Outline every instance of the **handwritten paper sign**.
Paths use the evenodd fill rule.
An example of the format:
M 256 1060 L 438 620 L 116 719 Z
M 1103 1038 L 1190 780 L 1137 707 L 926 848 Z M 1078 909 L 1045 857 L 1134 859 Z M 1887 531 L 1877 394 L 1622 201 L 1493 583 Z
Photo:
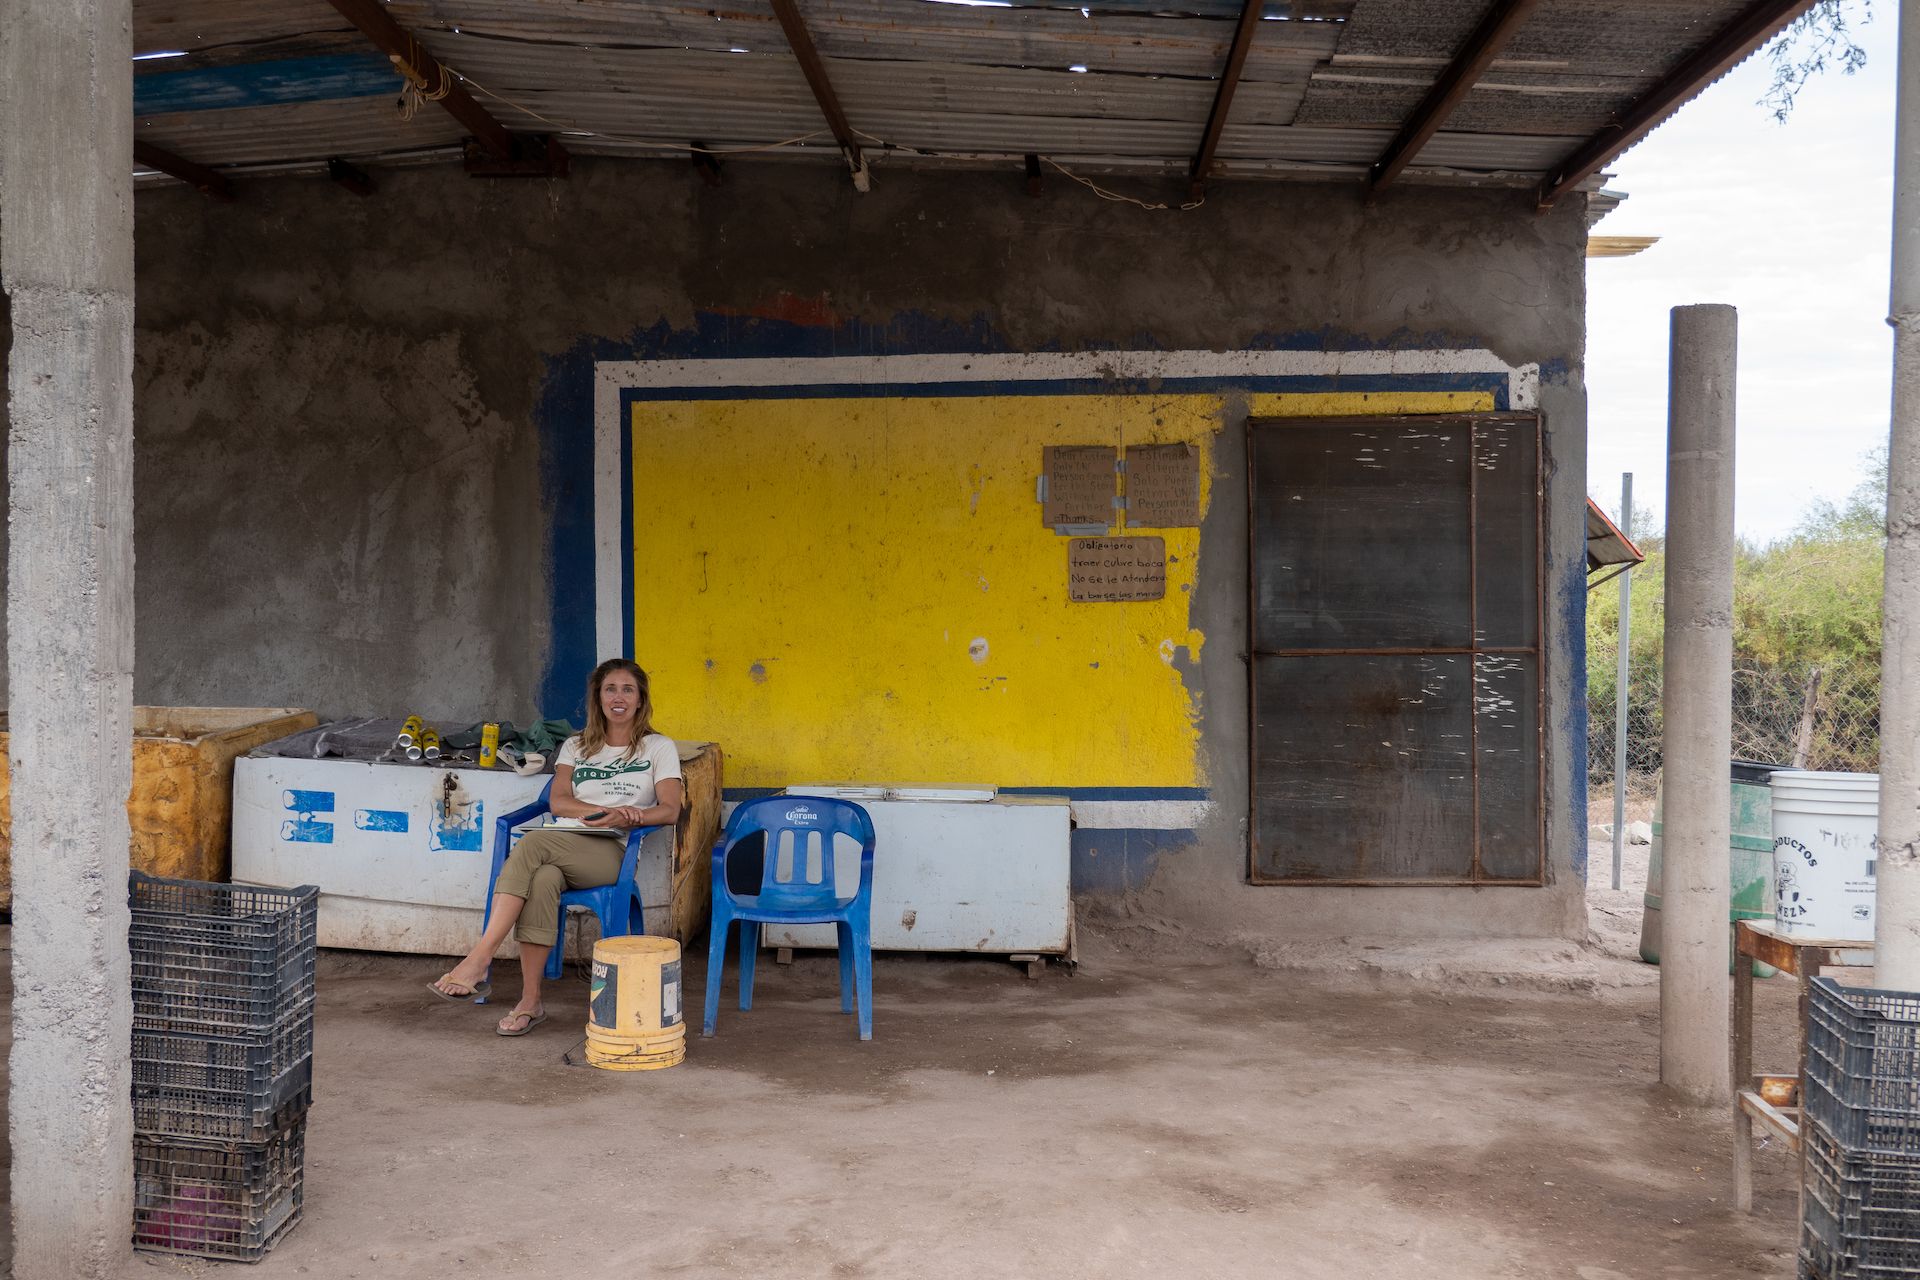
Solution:
M 1110 446 L 1045 446 L 1042 451 L 1045 486 L 1043 505 L 1043 524 L 1049 527 L 1064 525 L 1111 526 L 1115 514 L 1117 450 Z
M 1137 527 L 1197 527 L 1199 523 L 1199 473 L 1197 451 L 1189 443 L 1128 446 L 1125 457 L 1127 525 Z
M 1130 536 L 1111 538 L 1082 537 L 1069 539 L 1069 600 L 1079 602 L 1147 601 L 1164 599 L 1166 589 L 1166 556 L 1164 539 L 1158 536 Z

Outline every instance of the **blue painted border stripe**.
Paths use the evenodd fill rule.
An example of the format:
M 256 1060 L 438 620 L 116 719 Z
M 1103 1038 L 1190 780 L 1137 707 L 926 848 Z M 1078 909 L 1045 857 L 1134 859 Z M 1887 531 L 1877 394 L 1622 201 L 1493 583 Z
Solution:
M 350 53 L 141 74 L 134 78 L 134 112 L 144 116 L 393 95 L 397 97 L 402 83 L 389 59 L 374 53 Z

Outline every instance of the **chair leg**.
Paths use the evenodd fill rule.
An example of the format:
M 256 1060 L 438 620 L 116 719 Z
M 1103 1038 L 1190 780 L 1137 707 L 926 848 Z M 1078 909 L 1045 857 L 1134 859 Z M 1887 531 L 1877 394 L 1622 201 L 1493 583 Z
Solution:
M 863 1042 L 872 1040 L 872 956 L 869 925 L 862 921 L 852 923 L 853 941 L 853 961 L 858 991 L 858 1009 L 859 1037 Z
M 854 946 L 851 927 L 847 921 L 836 921 L 838 959 L 839 963 L 842 1013 L 854 1012 L 855 981 L 854 976 Z
M 732 931 L 733 921 L 716 914 L 711 921 L 708 965 L 702 1036 L 710 1037 L 715 1034 L 720 997 L 727 940 Z
M 544 968 L 547 981 L 559 981 L 563 975 L 563 966 L 566 943 L 567 906 L 562 905 L 560 909 L 557 934 L 555 942 L 549 953 Z
M 739 1009 L 743 1011 L 751 1010 L 752 993 L 759 942 L 760 922 L 743 919 L 740 923 L 740 943 Z

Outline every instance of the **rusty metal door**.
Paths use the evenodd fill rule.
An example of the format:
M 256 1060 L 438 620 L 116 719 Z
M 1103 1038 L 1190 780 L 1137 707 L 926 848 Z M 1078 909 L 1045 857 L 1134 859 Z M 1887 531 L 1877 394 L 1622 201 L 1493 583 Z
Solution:
M 1364 419 L 1252 419 L 1247 434 L 1250 517 L 1250 875 L 1255 883 L 1378 885 L 1541 884 L 1544 865 L 1541 630 L 1542 461 L 1539 419 L 1532 415 L 1491 415 Z

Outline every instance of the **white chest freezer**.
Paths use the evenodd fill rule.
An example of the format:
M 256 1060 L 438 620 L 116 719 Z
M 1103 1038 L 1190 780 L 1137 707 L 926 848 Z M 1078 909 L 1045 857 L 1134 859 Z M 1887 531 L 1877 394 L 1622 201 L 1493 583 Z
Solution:
M 264 756 L 238 759 L 234 774 L 233 877 L 238 882 L 278 886 L 318 885 L 318 943 L 321 947 L 459 956 L 471 948 L 481 929 L 497 819 L 538 799 L 549 776 L 522 777 L 509 771 Z M 662 829 L 647 837 L 636 870 L 647 933 L 670 933 L 674 832 Z M 596 934 L 569 929 L 569 954 L 580 956 Z M 515 952 L 510 938 L 501 954 Z
M 878 950 L 1067 955 L 1071 948 L 1070 813 L 1065 797 L 1000 796 L 990 788 L 892 788 L 852 786 L 788 787 L 786 794 L 846 798 L 863 806 L 873 819 L 876 835 L 871 926 L 873 947 Z M 766 946 L 832 949 L 837 945 L 834 926 L 762 926 Z M 836 850 L 836 885 L 842 895 L 851 895 L 858 886 L 859 858 L 846 853 L 852 842 L 842 840 Z
M 511 771 L 249 755 L 235 762 L 232 871 L 235 881 L 278 886 L 318 885 L 318 944 L 324 947 L 452 955 L 465 954 L 478 936 L 488 880 L 496 818 L 537 800 L 548 779 L 542 776 L 521 777 Z

